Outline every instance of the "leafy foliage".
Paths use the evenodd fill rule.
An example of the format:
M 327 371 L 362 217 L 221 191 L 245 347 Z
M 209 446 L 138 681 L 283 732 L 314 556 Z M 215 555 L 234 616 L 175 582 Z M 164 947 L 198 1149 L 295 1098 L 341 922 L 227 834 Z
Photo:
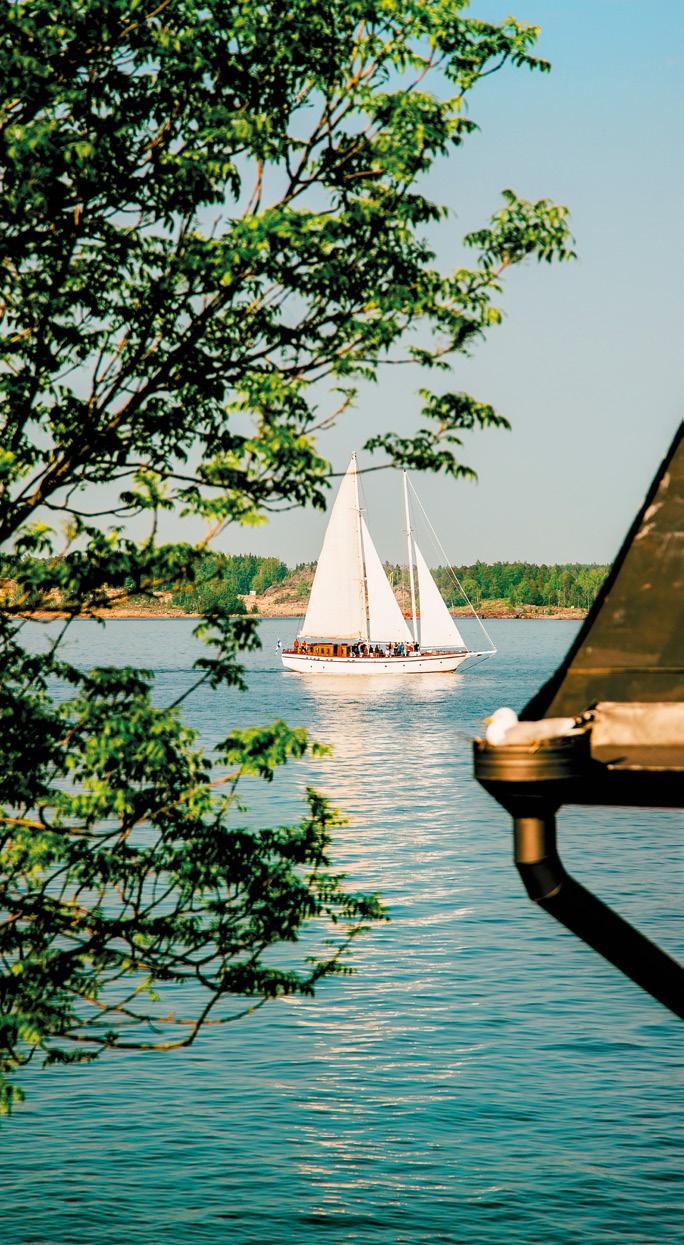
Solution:
M 288 989 L 303 990 L 336 968 L 353 932 L 380 910 L 373 899 L 350 896 L 326 869 L 331 813 L 315 795 L 300 827 L 249 831 L 242 825 L 231 778 L 217 796 L 224 773 L 272 775 L 274 766 L 304 753 L 304 737 L 280 724 L 224 742 L 217 758 L 203 758 L 176 708 L 155 708 L 147 675 L 103 669 L 85 675 L 61 659 L 59 638 L 40 658 L 24 653 L 15 613 L 56 591 L 73 619 L 104 605 L 112 588 L 124 595 L 187 579 L 201 586 L 203 549 L 225 523 L 259 523 L 270 510 L 324 502 L 331 469 L 316 438 L 353 400 L 355 382 L 406 360 L 439 374 L 501 316 L 496 304 L 505 270 L 527 258 L 564 259 L 571 254 L 565 208 L 508 193 L 489 224 L 466 239 L 474 254 L 473 267 L 441 272 L 425 237 L 445 211 L 420 192 L 420 177 L 475 129 L 467 98 L 482 78 L 505 65 L 546 70 L 534 53 L 538 30 L 509 19 L 498 25 L 467 16 L 465 0 L 204 0 L 165 0 L 149 8 L 137 0 L 13 0 L 0 15 L 0 310 L 3 352 L 0 373 L 0 545 L 20 559 L 16 601 L 0 617 L 3 817 L 0 943 L 3 1067 L 7 1073 L 38 1050 L 63 1060 L 125 1044 L 164 1044 L 154 992 L 182 989 L 195 983 L 187 1042 L 232 993 L 261 999 Z M 506 424 L 502 416 L 467 395 L 424 392 L 425 429 L 414 438 L 370 437 L 394 462 L 467 474 L 459 456 L 462 431 Z M 211 645 L 196 674 L 210 685 L 241 686 L 238 650 L 256 642 L 252 625 L 211 606 L 202 632 Z M 287 975 L 267 966 L 265 954 L 311 918 L 343 923 L 337 945 Z M 199 547 L 157 545 L 158 519 L 170 508 L 207 520 L 207 535 Z M 149 537 L 139 544 L 125 534 L 128 518 L 149 517 Z

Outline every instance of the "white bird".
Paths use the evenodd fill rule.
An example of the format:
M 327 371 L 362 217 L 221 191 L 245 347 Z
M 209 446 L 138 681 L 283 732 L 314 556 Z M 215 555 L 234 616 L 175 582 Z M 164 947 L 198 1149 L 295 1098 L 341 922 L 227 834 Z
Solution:
M 543 719 L 535 722 L 519 722 L 517 714 L 509 707 L 498 708 L 490 717 L 483 720 L 488 724 L 485 734 L 485 742 L 493 746 L 516 744 L 531 744 L 570 734 L 579 726 L 577 720 L 570 717 L 563 717 Z

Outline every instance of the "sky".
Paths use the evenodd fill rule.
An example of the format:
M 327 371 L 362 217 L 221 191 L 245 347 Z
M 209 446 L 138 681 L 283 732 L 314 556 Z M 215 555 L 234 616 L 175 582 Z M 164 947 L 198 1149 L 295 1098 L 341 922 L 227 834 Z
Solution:
M 684 302 L 682 112 L 684 5 L 680 0 L 508 0 L 473 0 L 471 15 L 499 21 L 510 13 L 544 28 L 538 51 L 553 63 L 550 75 L 510 69 L 485 80 L 472 97 L 471 114 L 481 129 L 430 174 L 429 192 L 451 209 L 435 240 L 440 263 L 455 266 L 463 234 L 483 224 L 500 205 L 499 192 L 507 186 L 526 198 L 548 197 L 569 206 L 578 262 L 551 266 L 530 263 L 510 274 L 501 303 L 505 321 L 477 346 L 472 359 L 458 358 L 445 388 L 462 389 L 493 405 L 511 421 L 512 430 L 474 433 L 464 459 L 479 472 L 477 484 L 419 475 L 413 480 L 452 564 L 500 560 L 607 562 L 613 558 L 682 417 Z M 372 430 L 391 428 L 408 433 L 418 422 L 422 376 L 387 367 L 377 384 L 361 387 L 357 406 L 320 445 L 339 471 Z M 228 552 L 275 554 L 291 565 L 317 558 L 326 520 L 320 512 L 302 511 L 273 517 L 266 528 L 226 531 L 216 546 Z M 368 521 L 383 559 L 402 559 L 401 476 L 389 471 L 368 476 L 365 485 Z

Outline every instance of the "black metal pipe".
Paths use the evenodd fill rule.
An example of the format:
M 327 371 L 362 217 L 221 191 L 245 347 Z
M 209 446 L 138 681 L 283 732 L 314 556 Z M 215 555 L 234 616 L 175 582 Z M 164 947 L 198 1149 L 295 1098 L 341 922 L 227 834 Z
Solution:
M 680 1018 L 684 1019 L 684 968 L 580 884 L 567 873 L 558 854 L 556 840 L 555 810 L 549 809 L 534 817 L 514 817 L 514 859 L 530 898 Z

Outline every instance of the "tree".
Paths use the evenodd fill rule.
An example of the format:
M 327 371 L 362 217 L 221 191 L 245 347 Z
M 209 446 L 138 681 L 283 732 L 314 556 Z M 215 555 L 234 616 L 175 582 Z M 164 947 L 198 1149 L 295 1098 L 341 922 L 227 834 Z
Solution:
M 282 582 L 288 574 L 288 566 L 281 560 L 271 557 L 260 559 L 257 570 L 250 584 L 250 589 L 257 594 L 264 592 L 271 586 Z
M 154 706 L 149 675 L 132 669 L 81 671 L 61 658 L 61 634 L 40 657 L 23 650 L 19 616 L 51 590 L 60 590 L 69 620 L 89 614 L 112 595 L 194 581 L 206 543 L 230 522 L 252 523 L 285 506 L 324 505 L 331 470 L 317 439 L 354 399 L 354 382 L 402 361 L 442 371 L 501 317 L 496 304 L 504 271 L 529 257 L 550 261 L 571 255 L 565 208 L 506 192 L 490 223 L 464 240 L 476 255 L 472 266 L 440 271 L 425 234 L 446 213 L 420 191 L 421 176 L 476 129 L 466 101 L 480 80 L 506 65 L 546 70 L 533 53 L 539 30 L 509 19 L 497 26 L 466 15 L 466 0 L 162 0 L 14 0 L 0 16 L 1 307 L 3 339 L 0 475 L 0 545 L 18 558 L 19 597 L 2 608 L 1 894 L 2 1064 L 6 1076 L 37 1052 L 49 1060 L 91 1058 L 105 1048 L 191 1043 L 203 1024 L 277 994 L 311 990 L 318 978 L 342 968 L 350 939 L 381 910 L 376 898 L 349 894 L 328 864 L 332 812 L 314 791 L 299 826 L 248 830 L 235 800 L 243 774 L 270 779 L 277 766 L 311 748 L 304 731 L 279 724 L 232 733 L 211 760 L 202 754 L 175 706 Z M 422 389 L 424 421 L 413 438 L 377 431 L 366 444 L 395 463 L 473 475 L 458 456 L 463 430 L 507 426 L 503 415 L 468 394 Z M 197 666 L 197 681 L 241 687 L 239 652 L 258 643 L 253 620 L 227 618 L 214 607 L 198 629 L 211 648 Z M 286 971 L 273 967 L 268 948 L 296 938 L 305 923 L 341 930 L 333 943 Z M 157 544 L 157 518 L 170 507 L 206 520 L 208 536 L 196 547 Z M 173 1016 L 174 987 L 195 984 L 197 1011 L 188 1023 Z M 149 516 L 149 536 L 139 543 L 125 533 L 129 517 Z M 50 688 L 56 677 L 71 693 L 56 700 Z M 18 1091 L 4 1083 L 5 1107 Z

